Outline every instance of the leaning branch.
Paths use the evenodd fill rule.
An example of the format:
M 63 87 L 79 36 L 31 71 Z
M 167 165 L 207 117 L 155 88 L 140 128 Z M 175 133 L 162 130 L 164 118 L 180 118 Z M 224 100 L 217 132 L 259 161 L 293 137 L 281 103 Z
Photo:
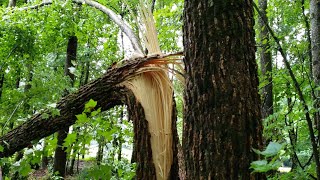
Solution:
M 52 116 L 49 110 L 36 114 L 30 119 L 1 137 L 0 138 L 0 145 L 5 149 L 0 154 L 0 158 L 10 156 L 31 144 L 35 140 L 39 140 L 54 133 L 59 130 L 67 126 L 74 124 L 76 120 L 75 115 L 83 113 L 85 103 L 92 99 L 98 102 L 97 106 L 102 108 L 102 110 L 106 110 L 117 105 L 124 104 L 127 100 L 131 91 L 120 84 L 138 74 L 139 74 L 139 69 L 148 64 L 161 63 L 163 57 L 172 56 L 173 55 L 159 56 L 155 55 L 147 57 L 141 57 L 128 61 L 122 66 L 118 68 L 109 69 L 102 77 L 82 87 L 76 92 L 65 97 L 57 104 L 57 108 L 60 112 L 60 116 Z M 43 113 L 49 114 L 49 118 L 44 118 Z
M 72 0 L 73 3 L 77 3 L 77 4 L 81 3 L 82 4 L 86 4 L 90 6 L 99 10 L 105 14 L 109 16 L 109 18 L 117 24 L 123 32 L 127 35 L 130 40 L 134 50 L 139 54 L 144 54 L 142 50 L 142 48 L 140 42 L 134 32 L 125 21 L 120 18 L 117 14 L 110 9 L 103 5 L 97 2 L 90 0 Z M 51 5 L 52 3 L 52 1 L 46 1 L 48 2 L 43 2 L 43 3 L 31 6 L 19 8 L 17 8 L 17 10 L 21 10 L 38 9 L 44 6 Z

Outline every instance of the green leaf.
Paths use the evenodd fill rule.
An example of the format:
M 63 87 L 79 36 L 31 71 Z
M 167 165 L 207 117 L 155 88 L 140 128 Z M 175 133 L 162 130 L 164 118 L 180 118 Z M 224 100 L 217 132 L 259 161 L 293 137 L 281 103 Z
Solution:
M 47 113 L 42 113 L 42 116 L 41 114 L 42 119 L 47 119 L 51 116 Z
M 258 154 L 263 155 L 266 157 L 269 157 L 274 156 L 278 154 L 282 147 L 282 145 L 278 143 L 274 142 L 270 142 L 266 149 L 264 151 L 256 150 L 258 149 L 253 149 L 254 152 Z
M 79 123 L 86 123 L 88 120 L 87 115 L 85 113 L 81 113 L 83 114 L 76 115 L 78 122 Z
M 268 164 L 267 160 L 261 160 L 257 161 L 253 161 L 251 164 L 251 167 L 256 167 L 263 166 Z
M 4 148 L 4 147 L 0 145 L 0 152 L 3 152 Z
M 267 157 L 269 157 L 277 155 L 280 150 L 281 150 L 282 146 L 281 144 L 274 142 L 270 142 L 265 151 L 261 152 L 261 154 Z
M 85 104 L 85 110 L 90 110 L 96 107 L 97 103 L 98 102 L 91 99 Z
M 65 138 L 64 142 L 65 141 L 63 144 L 64 147 L 69 147 L 70 146 L 76 141 L 77 135 L 76 133 L 70 133 L 72 134 L 67 134 L 69 135 Z
M 92 117 L 95 116 L 101 112 L 101 108 L 98 109 L 98 110 L 91 112 L 91 115 Z
M 52 116 L 55 117 L 56 116 L 60 116 L 60 110 L 55 108 L 56 109 L 52 109 L 52 110 L 51 113 L 52 111 Z
M 31 167 L 29 163 L 27 161 L 23 161 L 23 163 L 22 161 L 19 169 L 19 173 L 20 175 L 26 177 L 24 176 L 28 176 L 28 175 L 31 171 Z
M 258 161 L 253 161 L 251 164 L 250 168 L 255 170 L 252 172 L 267 172 L 271 170 L 275 170 L 279 168 L 280 167 L 282 163 L 280 161 L 272 162 L 268 163 L 267 160 L 262 160 Z

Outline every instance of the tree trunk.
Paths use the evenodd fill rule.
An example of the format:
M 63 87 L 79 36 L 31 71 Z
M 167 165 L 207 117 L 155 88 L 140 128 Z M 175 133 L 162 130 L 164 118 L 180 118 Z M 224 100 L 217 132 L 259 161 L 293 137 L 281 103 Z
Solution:
M 66 169 L 66 160 L 67 154 L 65 151 L 65 149 L 67 148 L 63 147 L 64 140 L 67 136 L 68 135 L 69 127 L 65 127 L 64 129 L 58 131 L 58 136 L 57 147 L 55 151 L 54 162 L 54 170 L 53 170 L 55 173 L 58 172 L 58 175 L 62 177 L 66 176 L 65 175 Z
M 311 42 L 312 62 L 313 67 L 312 65 L 313 76 L 316 87 L 320 87 L 320 2 L 317 0 L 310 0 L 310 4 L 311 30 Z M 319 112 L 315 112 L 315 125 L 317 128 L 319 133 L 320 127 L 320 116 Z M 315 104 L 315 108 L 318 109 L 320 108 L 320 104 L 319 100 L 320 92 L 319 90 L 316 90 L 315 94 L 316 98 Z
M 311 26 L 311 40 L 313 63 L 313 73 L 315 80 L 315 82 L 318 86 L 320 83 L 320 38 L 320 2 L 317 0 L 310 0 L 310 6 Z
M 135 72 L 144 65 L 152 63 L 152 60 L 159 59 L 158 55 L 146 58 L 138 58 L 131 60 L 121 67 L 109 69 L 102 77 L 81 87 L 76 93 L 70 94 L 64 97 L 61 101 L 57 103 L 57 107 L 60 111 L 60 116 L 53 117 L 49 111 L 42 112 L 50 115 L 45 120 L 41 114 L 36 114 L 30 119 L 0 138 L 0 145 L 4 148 L 3 152 L 0 152 L 0 158 L 10 156 L 15 152 L 25 148 L 31 141 L 45 137 L 59 130 L 74 124 L 76 119 L 75 115 L 82 113 L 85 103 L 92 99 L 97 101 L 97 108 L 100 107 L 103 112 L 117 105 L 128 104 L 130 119 L 133 121 L 135 134 L 134 140 L 135 152 L 133 159 L 135 159 L 138 165 L 137 168 L 137 177 L 144 177 L 147 179 L 154 179 L 156 176 L 152 162 L 152 154 L 150 144 L 150 134 L 147 127 L 147 122 L 144 117 L 144 111 L 141 106 L 136 100 L 131 91 L 125 87 L 121 85 L 124 81 L 131 78 L 138 73 Z M 173 148 L 173 163 L 171 169 L 171 179 L 176 179 L 178 166 L 177 159 L 177 152 L 176 143 L 177 139 L 176 122 L 172 120 Z M 174 112 L 172 118 L 177 118 Z
M 134 129 L 134 146 L 135 148 L 133 152 L 133 158 L 134 162 L 137 162 L 136 179 L 142 179 L 155 180 L 157 176 L 156 175 L 155 166 L 152 159 L 151 141 L 150 140 L 151 136 L 148 127 L 148 122 L 145 117 L 144 110 L 139 102 L 137 102 L 135 98 L 131 96 L 132 97 L 127 99 L 129 100 L 127 104 L 128 106 L 129 120 L 133 121 Z M 172 145 L 173 153 L 173 161 L 170 172 L 169 179 L 175 180 L 179 178 L 178 172 L 179 170 L 177 154 L 178 154 L 177 144 L 178 140 L 178 136 L 176 126 L 176 110 L 175 103 L 173 107 L 172 120 L 172 129 L 173 141 Z
M 262 117 L 263 119 L 268 117 L 269 115 L 273 114 L 273 99 L 272 86 L 273 88 L 272 79 L 272 62 L 270 49 L 269 38 L 269 34 L 267 28 L 265 27 L 265 23 L 268 23 L 268 19 L 266 11 L 267 9 L 267 0 L 259 0 L 259 8 L 261 12 L 262 16 L 263 17 L 259 17 L 259 24 L 260 38 L 259 36 L 261 48 L 260 55 L 262 77 L 266 79 L 266 85 L 263 89 L 262 96 L 263 101 L 262 108 Z M 263 18 L 264 20 L 261 19 Z
M 66 173 L 67 152 L 66 154 L 65 149 L 63 146 L 64 140 L 67 137 L 69 129 L 69 126 L 66 127 L 58 131 L 58 137 L 57 147 L 55 151 L 54 163 L 54 167 L 53 171 L 55 172 L 57 171 L 58 172 L 60 176 L 64 177 Z M 76 60 L 77 52 L 77 47 L 78 45 L 76 36 L 70 36 L 68 40 L 67 51 L 67 55 L 65 63 L 65 67 L 64 72 L 65 76 L 68 76 L 71 80 L 71 87 L 73 87 L 75 79 L 75 75 L 70 72 L 70 68 L 73 67 L 72 62 L 72 60 Z M 68 92 L 65 93 L 68 94 Z
M 102 136 L 100 141 L 99 139 L 98 146 L 98 150 L 96 159 L 97 165 L 100 165 L 103 158 L 103 154 L 104 150 L 105 142 L 103 137 Z
M 69 71 L 72 66 L 73 68 L 72 61 L 75 61 L 77 58 L 77 52 L 78 40 L 76 36 L 72 36 L 68 38 L 67 52 L 67 56 L 66 58 L 64 72 L 65 76 L 68 76 L 71 80 L 71 86 L 73 87 L 74 85 L 75 77 L 73 73 Z
M 187 179 L 264 179 L 262 175 L 251 174 L 249 167 L 251 162 L 259 158 L 251 148 L 262 149 L 262 127 L 260 107 L 260 99 L 258 91 L 257 65 L 255 61 L 255 43 L 253 25 L 254 25 L 252 0 L 219 0 L 210 1 L 204 0 L 187 0 L 184 7 L 184 42 L 186 89 L 184 96 L 185 101 L 183 143 Z

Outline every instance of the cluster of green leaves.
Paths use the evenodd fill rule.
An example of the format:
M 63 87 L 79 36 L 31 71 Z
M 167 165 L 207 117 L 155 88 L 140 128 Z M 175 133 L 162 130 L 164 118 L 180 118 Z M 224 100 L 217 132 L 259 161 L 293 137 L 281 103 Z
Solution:
M 132 179 L 135 174 L 135 165 L 130 163 L 128 159 L 122 158 L 115 158 L 116 155 L 121 156 L 122 145 L 126 143 L 132 144 L 133 131 L 132 126 L 128 121 L 124 119 L 124 107 L 117 107 L 111 110 L 112 114 L 108 113 L 102 113 L 100 108 L 96 109 L 95 108 L 98 102 L 91 100 L 85 105 L 85 109 L 82 114 L 77 115 L 77 121 L 73 127 L 75 130 L 71 134 L 70 132 L 65 140 L 64 146 L 68 149 L 66 151 L 70 155 L 72 148 L 74 157 L 77 154 L 85 155 L 88 151 L 92 140 L 96 141 L 101 146 L 107 148 L 108 152 L 104 154 L 104 159 L 100 165 L 97 165 L 87 169 L 79 175 L 81 178 L 90 177 L 96 179 L 102 178 L 111 179 Z
M 274 40 L 270 37 L 270 51 L 272 55 L 273 63 L 272 79 L 273 87 L 273 114 L 264 120 L 264 135 L 265 139 L 287 144 L 283 148 L 282 154 L 274 156 L 278 159 L 289 158 L 291 162 L 296 154 L 302 166 L 298 164 L 294 164 L 293 168 L 290 173 L 282 174 L 272 174 L 275 176 L 268 178 L 284 179 L 291 177 L 303 177 L 302 179 L 310 175 L 315 175 L 315 169 L 314 162 L 309 160 L 312 155 L 312 151 L 310 139 L 310 134 L 305 116 L 305 111 L 299 98 L 296 90 L 289 75 L 288 71 L 285 67 L 280 54 Z M 311 117 L 317 110 L 313 107 L 314 102 L 312 96 L 315 86 L 311 74 L 310 64 L 311 60 L 309 56 L 310 49 L 308 49 L 309 42 L 307 38 L 306 23 L 305 18 L 303 14 L 302 7 L 304 5 L 307 20 L 310 24 L 308 11 L 309 7 L 309 2 L 305 0 L 305 4 L 301 4 L 302 1 L 278 0 L 269 0 L 268 3 L 267 15 L 269 19 L 269 23 L 272 29 L 281 42 L 282 47 L 287 54 L 287 57 L 307 103 Z M 263 171 L 271 170 L 272 166 L 264 161 L 257 164 L 262 166 Z M 260 90 L 267 84 L 266 77 L 262 77 L 260 73 Z M 260 31 L 256 27 L 256 34 L 259 35 Z M 263 43 L 258 37 L 257 42 Z M 282 6 L 285 2 L 286 6 Z M 260 47 L 257 51 L 260 52 Z M 260 58 L 258 53 L 258 59 Z
M 251 167 L 249 167 L 255 170 L 252 172 L 258 172 L 262 173 L 267 172 L 273 170 L 277 170 L 282 164 L 282 162 L 278 160 L 281 154 L 280 151 L 282 148 L 284 146 L 280 144 L 275 142 L 270 142 L 266 149 L 264 151 L 256 150 L 258 149 L 253 149 L 255 153 L 256 153 L 263 156 L 265 158 L 264 160 L 254 161 L 251 163 Z M 272 159 L 270 160 L 268 162 L 268 159 Z
M 99 165 L 84 169 L 77 177 L 77 179 L 81 180 L 82 179 L 104 179 L 115 180 L 119 179 L 128 180 L 133 179 L 135 175 L 135 163 L 131 163 L 127 160 L 125 159 L 119 162 L 106 162 L 105 164 Z

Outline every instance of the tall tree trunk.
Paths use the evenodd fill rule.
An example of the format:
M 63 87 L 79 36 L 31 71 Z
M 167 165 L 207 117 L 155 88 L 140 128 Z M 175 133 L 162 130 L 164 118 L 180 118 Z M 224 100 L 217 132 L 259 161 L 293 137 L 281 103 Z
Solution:
M 265 27 L 265 23 L 268 23 L 268 19 L 266 11 L 267 9 L 267 0 L 259 0 L 259 8 L 261 12 L 262 16 L 259 19 L 260 43 L 261 47 L 260 56 L 261 70 L 263 78 L 265 78 L 267 82 L 265 87 L 263 87 L 262 100 L 263 98 L 262 109 L 262 117 L 263 119 L 268 117 L 269 115 L 273 114 L 273 99 L 272 86 L 273 88 L 272 79 L 272 61 L 270 49 L 269 38 L 269 34 L 267 28 Z M 264 20 L 261 19 L 263 18 Z
M 54 164 L 54 172 L 58 172 L 60 176 L 64 177 L 66 172 L 67 153 L 65 152 L 65 148 L 63 147 L 64 139 L 68 136 L 69 126 L 67 126 L 59 131 L 58 132 L 58 137 L 57 147 L 55 151 Z M 66 76 L 70 77 L 71 81 L 71 86 L 75 85 L 74 84 L 75 76 L 70 71 L 70 67 L 72 67 L 72 60 L 76 60 L 77 50 L 77 45 L 78 45 L 76 36 L 70 36 L 68 40 L 67 51 L 67 55 L 65 63 L 65 67 L 64 72 Z M 68 93 L 67 91 L 66 94 Z
M 66 176 L 65 175 L 66 169 L 66 162 L 67 154 L 65 151 L 65 149 L 67 148 L 63 147 L 64 140 L 67 136 L 68 135 L 69 127 L 67 127 L 60 130 L 58 132 L 58 137 L 57 146 L 55 151 L 54 160 L 54 164 L 53 169 L 54 167 L 54 172 L 58 172 L 58 175 L 62 177 Z
M 251 161 L 259 159 L 251 148 L 261 149 L 263 144 L 262 139 L 262 125 L 260 107 L 260 98 L 258 91 L 257 65 L 255 59 L 255 43 L 253 25 L 254 25 L 252 0 L 215 0 L 211 1 L 203 0 L 187 0 L 184 6 L 184 43 L 186 87 L 184 97 L 185 101 L 183 143 L 187 176 L 190 179 L 264 179 L 262 175 L 251 174 L 249 168 Z
M 313 70 L 312 68 L 314 80 L 316 87 L 320 87 L 320 1 L 316 0 L 310 0 L 310 4 L 311 28 L 311 46 L 312 58 Z M 315 112 L 315 124 L 318 130 L 320 136 L 320 115 L 318 111 L 316 114 Z M 320 91 L 318 90 L 315 92 L 316 96 L 315 108 L 318 109 L 320 108 L 320 103 L 319 101 Z

